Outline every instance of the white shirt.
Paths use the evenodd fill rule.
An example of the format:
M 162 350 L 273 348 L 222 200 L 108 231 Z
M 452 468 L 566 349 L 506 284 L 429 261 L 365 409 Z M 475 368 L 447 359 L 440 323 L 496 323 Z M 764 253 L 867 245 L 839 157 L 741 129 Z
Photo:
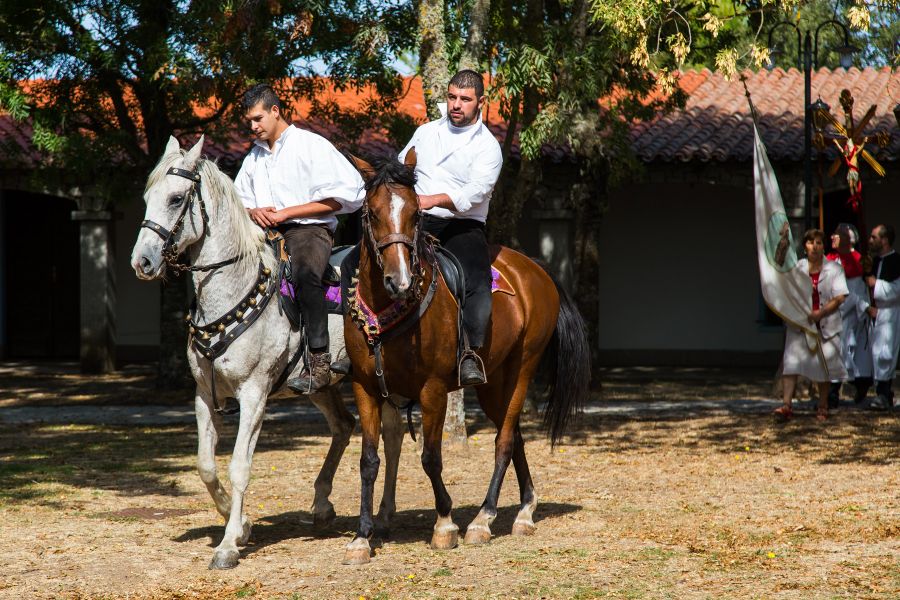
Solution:
M 336 214 L 349 213 L 359 209 L 365 197 L 364 182 L 355 167 L 326 139 L 312 132 L 300 129 L 290 125 L 276 141 L 271 151 L 265 141 L 255 140 L 249 155 L 245 158 L 234 183 L 245 208 L 273 207 L 279 209 L 306 204 L 331 198 L 340 204 L 341 208 L 333 214 L 313 218 L 293 219 L 289 222 L 305 224 L 326 224 L 333 233 L 337 224 Z
M 415 148 L 417 159 L 415 171 L 417 176 L 416 192 L 421 195 L 448 194 L 456 210 L 434 207 L 424 212 L 443 218 L 464 218 L 486 222 L 491 195 L 503 163 L 500 145 L 481 120 L 467 127 L 460 128 L 452 125 L 447 116 L 420 126 L 398 157 L 402 163 L 410 148 Z

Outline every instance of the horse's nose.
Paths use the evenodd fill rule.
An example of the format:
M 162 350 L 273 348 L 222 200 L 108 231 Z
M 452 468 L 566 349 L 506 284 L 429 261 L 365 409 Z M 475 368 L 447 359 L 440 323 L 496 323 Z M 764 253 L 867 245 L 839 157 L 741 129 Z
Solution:
M 145 256 L 141 256 L 140 261 L 140 267 L 142 272 L 146 275 L 150 275 L 153 270 L 153 266 L 151 261 Z
M 410 285 L 409 281 L 404 278 L 399 281 L 390 275 L 385 275 L 384 280 L 385 288 L 392 297 L 397 298 L 403 298 L 405 297 Z

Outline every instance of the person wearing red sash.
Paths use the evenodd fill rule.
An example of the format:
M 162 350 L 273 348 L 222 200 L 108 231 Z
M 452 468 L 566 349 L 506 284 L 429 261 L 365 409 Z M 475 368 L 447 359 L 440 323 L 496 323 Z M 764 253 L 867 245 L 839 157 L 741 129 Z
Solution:
M 840 223 L 831 237 L 832 251 L 825 257 L 830 261 L 838 262 L 843 268 L 849 293 L 846 300 L 840 307 L 842 323 L 842 358 L 847 374 L 847 380 L 852 382 L 857 390 L 854 399 L 857 404 L 864 398 L 872 382 L 872 357 L 868 333 L 869 320 L 866 312 L 869 296 L 867 287 L 863 277 L 862 257 L 854 247 L 858 240 L 858 233 L 854 226 L 846 223 Z M 829 408 L 836 408 L 839 403 L 840 381 L 834 380 L 829 396 Z
M 832 379 L 841 380 L 847 377 L 841 355 L 841 333 L 842 325 L 839 309 L 849 293 L 843 271 L 839 263 L 824 260 L 824 233 L 817 229 L 809 229 L 804 236 L 804 245 L 807 257 L 798 261 L 794 268 L 808 275 L 812 284 L 812 309 L 808 316 L 809 322 L 819 330 L 818 342 L 812 349 L 805 331 L 787 325 L 783 361 L 783 405 L 774 410 L 776 416 L 787 419 L 793 416 L 791 403 L 798 376 L 804 376 L 817 384 L 819 395 L 817 418 L 824 421 L 828 415 L 828 395 Z

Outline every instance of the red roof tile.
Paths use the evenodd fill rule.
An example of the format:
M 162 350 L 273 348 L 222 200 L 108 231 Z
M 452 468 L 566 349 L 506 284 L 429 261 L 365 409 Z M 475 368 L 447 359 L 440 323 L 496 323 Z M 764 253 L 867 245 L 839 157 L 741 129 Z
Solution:
M 682 75 L 681 87 L 690 94 L 684 109 L 660 117 L 651 122 L 638 124 L 632 128 L 631 136 L 634 152 L 645 162 L 661 161 L 670 162 L 749 161 L 753 151 L 749 109 L 740 79 L 726 81 L 722 75 L 705 70 L 698 72 L 687 72 Z M 860 118 L 873 103 L 878 109 L 864 132 L 872 137 L 876 131 L 894 132 L 891 143 L 886 149 L 876 153 L 881 160 L 897 160 L 900 156 L 900 133 L 892 110 L 900 100 L 900 73 L 892 73 L 889 68 L 839 69 L 834 71 L 823 68 L 813 73 L 811 86 L 813 102 L 819 97 L 832 107 L 831 112 L 843 123 L 843 115 L 838 99 L 842 89 L 849 89 L 854 98 L 854 118 Z M 801 161 L 803 154 L 803 73 L 793 68 L 786 71 L 777 68 L 772 71 L 745 72 L 748 87 L 760 117 L 760 131 L 771 159 L 782 161 Z M 869 149 L 878 149 L 870 141 Z M 837 151 L 829 149 L 829 155 Z
M 749 161 L 753 150 L 749 111 L 742 84 L 737 78 L 727 82 L 721 74 L 706 70 L 682 72 L 679 85 L 689 95 L 685 108 L 631 127 L 632 147 L 639 158 L 646 162 L 706 162 Z M 746 71 L 747 84 L 760 117 L 760 129 L 771 159 L 778 161 L 799 161 L 803 154 L 803 74 L 795 69 L 784 70 L 777 68 L 772 71 Z M 858 119 L 874 103 L 878 110 L 866 130 L 870 136 L 877 131 L 894 132 L 894 138 L 886 150 L 876 153 L 881 160 L 897 160 L 900 156 L 900 132 L 891 111 L 900 99 L 900 73 L 892 73 L 889 68 L 872 69 L 829 70 L 824 68 L 812 74 L 812 99 L 819 97 L 832 106 L 832 113 L 843 121 L 838 99 L 841 89 L 849 88 L 855 99 L 855 115 Z M 13 122 L 8 115 L 0 115 L 0 168 L 34 165 L 40 156 L 31 143 L 31 127 L 27 124 Z M 226 141 L 210 143 L 205 151 L 226 166 L 236 166 L 250 149 L 250 141 L 243 131 L 236 129 Z M 417 77 L 404 81 L 405 92 L 397 108 L 420 122 L 426 119 L 421 83 Z M 370 91 L 332 89 L 320 95 L 320 101 L 334 100 L 344 109 L 359 109 L 370 96 Z M 365 154 L 382 155 L 398 151 L 382 131 L 370 130 L 363 135 L 361 146 Z M 296 124 L 327 136 L 334 131 L 326 124 L 309 118 L 310 102 L 302 101 L 293 105 Z M 496 105 L 488 105 L 484 112 L 491 130 L 501 143 L 506 133 L 506 123 L 500 119 Z M 571 154 L 566 147 L 545 145 L 542 151 L 545 157 L 555 162 L 571 160 Z M 518 156 L 518 139 L 514 139 L 512 154 Z

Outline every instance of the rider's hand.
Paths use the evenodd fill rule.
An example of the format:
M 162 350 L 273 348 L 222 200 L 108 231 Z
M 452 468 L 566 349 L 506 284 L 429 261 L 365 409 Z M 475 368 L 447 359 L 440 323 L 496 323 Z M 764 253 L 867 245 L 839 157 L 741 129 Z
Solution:
M 869 306 L 866 310 L 867 313 L 874 321 L 877 317 L 878 310 L 877 308 L 873 306 Z
M 283 222 L 287 219 L 282 212 L 271 207 L 265 209 L 265 216 L 271 223 L 272 221 L 273 226 Z
M 249 215 L 254 222 L 261 227 L 265 228 L 268 227 L 272 227 L 276 224 L 269 218 L 270 211 L 275 210 L 271 207 L 266 207 L 260 208 L 249 209 Z

